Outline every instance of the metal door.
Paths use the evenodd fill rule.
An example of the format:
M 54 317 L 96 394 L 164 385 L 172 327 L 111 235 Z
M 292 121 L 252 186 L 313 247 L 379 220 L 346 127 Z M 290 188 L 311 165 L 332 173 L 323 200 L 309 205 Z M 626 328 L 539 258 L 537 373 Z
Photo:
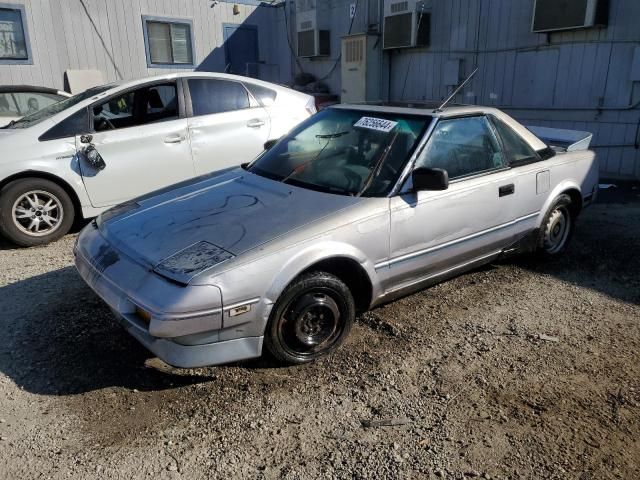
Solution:
M 247 75 L 247 64 L 258 63 L 259 59 L 258 40 L 258 30 L 256 26 L 246 25 L 223 25 L 225 53 L 225 71 L 228 73 Z

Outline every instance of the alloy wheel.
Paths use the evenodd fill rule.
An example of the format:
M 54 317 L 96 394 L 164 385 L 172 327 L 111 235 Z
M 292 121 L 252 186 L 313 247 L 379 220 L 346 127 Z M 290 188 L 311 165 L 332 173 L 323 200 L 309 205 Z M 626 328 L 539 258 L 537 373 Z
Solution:
M 60 199 L 53 194 L 42 190 L 33 190 L 25 193 L 18 197 L 13 205 L 12 212 L 12 218 L 15 225 L 19 230 L 28 235 L 36 237 L 46 236 L 56 231 L 62 223 L 64 212 Z

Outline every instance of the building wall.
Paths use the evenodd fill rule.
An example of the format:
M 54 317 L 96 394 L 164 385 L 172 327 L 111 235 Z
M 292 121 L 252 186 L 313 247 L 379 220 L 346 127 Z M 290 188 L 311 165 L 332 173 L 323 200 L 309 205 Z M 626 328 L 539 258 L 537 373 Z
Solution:
M 640 0 L 610 0 L 609 27 L 544 34 L 530 33 L 534 0 L 431 0 L 431 42 L 428 48 L 401 50 L 384 53 L 383 91 L 390 100 L 438 100 L 446 97 L 454 87 L 445 85 L 444 72 L 447 61 L 459 58 L 462 62 L 462 73 L 467 76 L 477 64 L 479 72 L 457 101 L 499 106 L 524 123 L 590 131 L 594 133 L 593 145 L 599 155 L 601 170 L 607 177 L 640 179 L 640 150 L 636 148 L 640 123 L 640 82 L 631 82 L 630 75 L 635 48 L 640 47 Z M 348 33 L 349 25 L 349 6 L 357 0 L 326 0 L 330 2 L 332 37 L 332 56 L 328 59 L 314 60 L 300 59 L 303 69 L 321 78 L 326 75 L 339 55 L 340 38 Z M 358 11 L 351 33 L 363 33 L 372 22 L 376 1 L 358 0 Z M 341 91 L 340 66 L 324 81 L 336 95 Z M 295 17 L 293 2 L 289 1 L 289 8 Z
M 223 24 L 250 24 L 258 27 L 260 60 L 268 64 L 276 63 L 282 58 L 279 42 L 286 42 L 286 36 L 275 28 L 278 9 L 258 6 L 258 2 L 235 2 L 204 0 L 3 0 L 1 2 L 25 6 L 33 60 L 31 65 L 0 65 L 0 84 L 29 84 L 63 88 L 64 72 L 69 69 L 96 69 L 101 71 L 106 82 L 130 79 L 184 70 L 176 68 L 148 68 L 146 58 L 142 22 L 142 15 L 187 19 L 193 22 L 195 64 L 197 70 L 224 71 Z M 233 15 L 233 5 L 238 4 L 239 14 Z M 284 71 L 287 80 L 291 72 Z M 289 59 L 283 59 L 288 66 Z

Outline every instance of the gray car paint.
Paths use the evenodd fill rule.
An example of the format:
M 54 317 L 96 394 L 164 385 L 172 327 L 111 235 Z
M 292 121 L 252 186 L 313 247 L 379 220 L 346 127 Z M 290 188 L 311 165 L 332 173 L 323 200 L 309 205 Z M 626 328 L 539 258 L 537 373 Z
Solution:
M 596 191 L 598 178 L 595 154 L 587 150 L 561 154 L 543 161 L 453 181 L 447 191 L 414 193 L 402 186 L 411 179 L 406 173 L 387 198 L 359 198 L 318 192 L 284 184 L 237 169 L 183 184 L 178 188 L 147 196 L 120 213 L 105 215 L 98 229 L 92 224 L 81 233 L 77 245 L 76 263 L 82 276 L 112 308 L 117 316 L 145 346 L 167 361 L 178 366 L 212 365 L 260 355 L 265 328 L 273 305 L 287 285 L 301 273 L 328 259 L 342 258 L 360 270 L 369 281 L 371 294 L 364 304 L 371 307 L 489 261 L 539 227 L 554 199 L 563 192 L 573 191 L 585 198 Z M 175 256 L 203 241 L 229 252 L 220 263 L 183 272 L 167 272 L 158 267 L 169 257 L 175 265 Z M 521 125 L 495 109 L 449 108 L 435 118 L 487 113 L 498 115 L 537 150 L 543 144 Z M 150 312 L 153 320 L 146 328 L 135 315 L 135 305 Z M 514 183 L 515 195 L 499 198 L 498 187 Z M 428 131 L 404 171 L 408 173 L 428 138 Z M 234 307 L 246 306 L 248 311 L 234 316 Z M 193 266 L 191 253 L 184 258 L 186 268 Z M 539 174 L 545 179 L 545 188 L 540 189 Z M 356 107 L 368 112 L 373 108 L 364 106 Z

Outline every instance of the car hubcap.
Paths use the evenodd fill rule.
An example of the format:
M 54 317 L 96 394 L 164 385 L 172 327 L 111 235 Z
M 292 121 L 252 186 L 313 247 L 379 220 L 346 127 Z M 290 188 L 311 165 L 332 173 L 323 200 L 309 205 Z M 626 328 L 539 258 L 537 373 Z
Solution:
M 28 192 L 19 197 L 14 203 L 12 211 L 12 216 L 15 226 L 22 232 L 31 236 L 43 236 L 51 234 L 60 227 L 63 217 L 63 209 L 60 200 L 54 195 L 49 192 L 39 190 Z
M 341 314 L 337 302 L 328 293 L 320 291 L 311 291 L 303 294 L 294 299 L 287 309 L 282 322 L 280 332 L 284 345 L 293 353 L 299 355 L 310 355 L 324 350 L 332 346 L 340 335 Z
M 544 241 L 544 247 L 547 252 L 552 254 L 558 252 L 565 244 L 569 234 L 570 226 L 570 215 L 566 207 L 559 207 L 554 210 L 551 215 L 547 224 Z

